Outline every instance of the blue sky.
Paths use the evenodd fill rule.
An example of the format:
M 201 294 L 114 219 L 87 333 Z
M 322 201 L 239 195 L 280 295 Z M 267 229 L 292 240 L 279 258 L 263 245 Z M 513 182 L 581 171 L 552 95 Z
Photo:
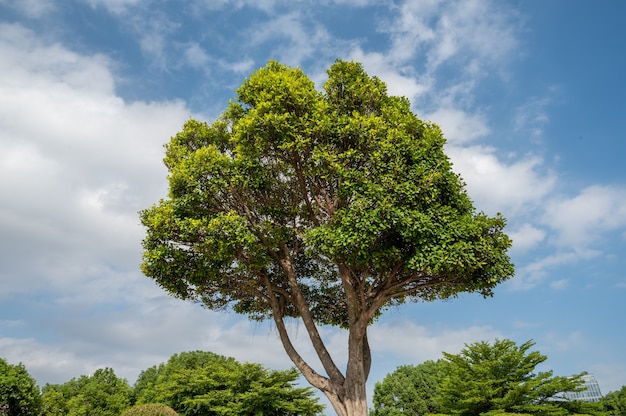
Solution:
M 408 96 L 417 115 L 440 124 L 448 140 L 446 150 L 480 211 L 507 216 L 517 276 L 498 287 L 493 298 L 464 295 L 446 302 L 412 304 L 391 310 L 370 330 L 375 363 L 370 379 L 371 385 L 402 364 L 417 364 L 476 341 L 509 338 L 521 343 L 533 338 L 548 359 L 543 368 L 564 376 L 587 370 L 595 375 L 604 394 L 626 385 L 626 272 L 626 168 L 623 162 L 626 125 L 626 27 L 622 22 L 626 9 L 624 1 L 414 0 L 383 1 L 361 0 L 284 1 L 280 0 L 0 0 L 0 355 L 13 363 L 23 362 L 40 384 L 59 383 L 108 365 L 132 384 L 139 372 L 181 351 L 203 349 L 276 368 L 291 366 L 271 325 L 252 323 L 233 313 L 215 313 L 169 297 L 139 272 L 142 232 L 136 213 L 167 194 L 162 147 L 190 116 L 210 122 L 224 109 L 233 92 L 251 72 L 273 59 L 302 68 L 320 87 L 330 64 L 337 58 L 356 60 L 387 83 L 390 94 Z M 345 355 L 345 333 L 331 328 L 323 328 L 330 348 L 341 360 Z M 295 322 L 291 328 L 305 356 L 312 356 L 301 329 Z

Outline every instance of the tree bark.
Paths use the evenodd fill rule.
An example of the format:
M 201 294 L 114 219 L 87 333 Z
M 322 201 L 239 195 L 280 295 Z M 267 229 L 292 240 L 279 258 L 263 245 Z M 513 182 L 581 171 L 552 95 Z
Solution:
M 348 344 L 349 356 L 346 371 L 346 379 L 344 388 L 346 413 L 349 416 L 367 416 L 368 412 L 367 406 L 366 387 L 366 383 L 369 372 L 371 362 L 371 358 L 369 346 L 367 342 L 366 328 L 361 328 L 358 324 L 356 329 L 350 328 Z
M 368 412 L 366 388 L 366 384 L 371 362 L 371 357 L 369 345 L 367 339 L 366 332 L 360 335 L 350 331 L 348 346 L 349 352 L 349 357 L 346 369 L 346 376 L 340 380 L 328 380 L 328 383 L 323 383 L 323 387 L 313 382 L 311 384 L 321 390 L 329 400 L 335 412 L 339 416 L 367 416 Z M 294 348 L 289 341 L 286 345 L 283 341 L 285 348 L 293 362 L 299 369 L 303 362 L 298 360 L 298 356 L 289 353 L 289 350 Z M 302 368 L 306 371 L 311 368 L 308 365 Z

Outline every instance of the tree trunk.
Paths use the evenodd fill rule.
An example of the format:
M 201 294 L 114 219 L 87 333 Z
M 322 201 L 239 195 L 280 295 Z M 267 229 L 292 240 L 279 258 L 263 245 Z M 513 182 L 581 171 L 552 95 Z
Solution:
M 269 300 L 272 307 L 273 315 L 281 341 L 288 355 L 307 381 L 326 395 L 338 416 L 368 416 L 366 389 L 366 383 L 371 365 L 371 354 L 367 336 L 367 323 L 371 320 L 372 309 L 364 310 L 361 300 L 352 286 L 349 277 L 349 270 L 345 268 L 340 268 L 347 297 L 349 314 L 348 362 L 344 376 L 334 363 L 318 331 L 305 299 L 299 289 L 293 264 L 290 260 L 283 260 L 281 265 L 287 274 L 292 291 L 292 298 L 290 299 L 299 311 L 313 347 L 327 374 L 324 376 L 316 372 L 303 358 L 295 348 L 286 329 L 284 321 L 284 311 L 281 307 L 267 276 L 263 276 L 270 295 Z
M 345 376 L 335 374 L 328 377 L 322 376 L 306 363 L 295 349 L 286 330 L 282 317 L 275 320 L 282 343 L 289 357 L 310 384 L 323 392 L 330 402 L 338 416 L 367 416 L 368 412 L 366 392 L 366 384 L 371 364 L 370 348 L 367 339 L 366 328 L 361 328 L 357 330 L 350 328 L 348 345 L 349 355 Z
M 314 383 L 310 383 L 314 386 L 319 388 L 326 395 L 338 416 L 368 416 L 368 411 L 366 389 L 366 384 L 369 373 L 371 362 L 370 350 L 366 334 L 361 331 L 356 331 L 351 328 L 348 342 L 349 356 L 346 371 L 346 377 L 341 380 L 336 380 L 330 379 L 330 383 L 326 386 L 331 388 L 320 388 Z

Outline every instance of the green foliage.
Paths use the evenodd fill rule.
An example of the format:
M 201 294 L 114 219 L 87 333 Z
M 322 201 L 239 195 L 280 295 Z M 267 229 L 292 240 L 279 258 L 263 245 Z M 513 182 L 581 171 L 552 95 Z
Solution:
M 161 404 L 141 404 L 133 407 L 123 412 L 121 416 L 179 416 L 171 407 Z
M 267 370 L 258 364 L 240 363 L 233 359 L 206 352 L 197 351 L 173 355 L 168 362 L 142 372 L 136 384 L 138 403 L 156 402 L 166 404 L 184 416 L 207 415 L 235 416 L 240 415 L 315 415 L 320 413 L 323 408 L 311 395 L 310 389 L 296 388 L 294 384 L 300 374 L 296 370 L 280 371 Z
M 506 412 L 548 415 L 563 415 L 575 412 L 568 410 L 569 402 L 557 396 L 560 392 L 578 390 L 582 383 L 581 375 L 570 377 L 561 377 L 551 376 L 553 371 L 534 373 L 535 367 L 548 358 L 536 351 L 528 351 L 534 344 L 531 340 L 518 347 L 512 340 L 497 340 L 492 344 L 483 341 L 468 345 L 458 354 L 442 353 L 448 362 L 448 373 L 439 386 L 439 401 L 447 413 L 466 416 Z
M 447 362 L 440 360 L 436 362 L 428 361 L 416 366 L 408 365 L 400 366 L 392 373 L 386 376 L 382 382 L 375 383 L 373 401 L 374 407 L 372 411 L 372 416 L 398 416 L 403 414 L 416 415 L 422 415 L 442 413 L 443 409 L 437 402 L 437 387 L 446 374 L 445 367 Z
M 66 415 L 71 416 L 86 416 L 90 415 L 107 416 L 117 416 L 131 405 L 133 391 L 125 379 L 119 379 L 111 368 L 97 369 L 92 376 L 82 376 L 77 379 L 75 378 L 63 384 L 55 385 L 47 384 L 43 390 L 43 400 L 44 406 L 42 416 L 48 416 Z
M 159 389 L 162 389 L 163 384 L 174 378 L 176 374 L 187 371 L 192 372 L 195 370 L 210 367 L 219 366 L 225 363 L 236 362 L 233 358 L 222 356 L 211 352 L 197 351 L 173 354 L 166 363 L 162 363 L 151 367 L 141 372 L 134 386 L 135 395 L 137 403 L 152 403 L 165 402 L 161 394 Z
M 166 147 L 165 164 L 169 171 L 169 197 L 139 214 L 148 234 L 144 240 L 143 272 L 176 297 L 201 301 L 211 310 L 232 306 L 235 311 L 259 320 L 274 314 L 297 317 L 303 314 L 303 304 L 293 305 L 301 294 L 315 322 L 350 327 L 350 312 L 359 308 L 368 323 L 386 306 L 412 299 L 430 300 L 447 298 L 465 290 L 491 296 L 494 286 L 513 275 L 513 268 L 506 253 L 511 241 L 503 232 L 505 221 L 500 215 L 492 218 L 475 212 L 462 183 L 443 151 L 445 140 L 438 126 L 418 119 L 411 111 L 408 99 L 388 96 L 384 82 L 367 75 L 359 63 L 338 61 L 329 69 L 324 91 L 320 93 L 301 70 L 272 61 L 251 75 L 237 91 L 237 98 L 212 125 L 190 119 Z M 345 286 L 357 289 L 358 299 L 347 297 Z M 347 270 L 342 281 L 338 268 Z
M 33 416 L 38 415 L 41 404 L 40 390 L 35 381 L 30 375 L 23 364 L 11 365 L 4 359 L 0 357 L 0 403 L 6 415 L 11 416 Z
M 561 402 L 559 410 L 562 412 L 559 414 L 576 415 L 608 416 L 609 412 L 605 411 L 601 402 L 590 402 L 579 400 L 571 400 L 566 402 Z M 567 413 L 563 413 L 564 410 Z
M 535 367 L 546 360 L 546 356 L 530 349 L 534 344 L 531 340 L 519 346 L 510 340 L 497 340 L 492 344 L 483 341 L 468 345 L 458 354 L 443 353 L 444 359 L 436 362 L 428 361 L 417 366 L 401 366 L 375 386 L 373 416 L 394 416 L 403 414 L 422 415 L 502 416 L 525 415 L 555 416 L 574 415 L 607 415 L 608 404 L 566 400 L 561 393 L 568 391 L 580 391 L 583 387 L 582 374 L 572 377 L 554 377 L 551 371 L 535 373 Z
M 606 412 L 612 416 L 626 416 L 626 386 L 622 386 L 620 390 L 611 392 L 605 395 L 601 401 L 603 408 Z

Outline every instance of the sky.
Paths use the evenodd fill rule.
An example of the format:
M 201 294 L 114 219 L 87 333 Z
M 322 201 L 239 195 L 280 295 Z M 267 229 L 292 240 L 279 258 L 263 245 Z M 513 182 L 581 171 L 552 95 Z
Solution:
M 140 271 L 142 230 L 137 213 L 168 195 L 163 146 L 190 117 L 210 122 L 220 115 L 244 79 L 271 59 L 302 68 L 321 90 L 329 66 L 338 58 L 357 61 L 387 84 L 389 93 L 408 97 L 417 116 L 440 125 L 447 139 L 446 150 L 477 209 L 491 215 L 501 212 L 508 219 L 507 232 L 513 240 L 510 255 L 517 268 L 515 277 L 497 287 L 493 298 L 465 294 L 449 301 L 406 305 L 390 310 L 369 329 L 374 362 L 368 388 L 399 366 L 441 358 L 441 352 L 457 353 L 468 343 L 508 338 L 520 343 L 533 339 L 536 349 L 548 357 L 538 370 L 565 376 L 585 371 L 594 374 L 604 394 L 626 385 L 626 164 L 626 105 L 625 2 L 618 0 L 563 0 L 541 1 L 501 0 L 187 0 L 0 0 L 0 356 L 15 364 L 21 361 L 39 384 L 62 383 L 107 366 L 132 384 L 140 372 L 182 351 L 205 350 L 278 369 L 291 368 L 272 323 L 256 323 L 232 312 L 216 312 L 170 297 Z M 346 335 L 327 326 L 321 331 L 338 362 L 345 362 Z M 292 321 L 289 328 L 304 356 L 313 358 L 303 327 Z

